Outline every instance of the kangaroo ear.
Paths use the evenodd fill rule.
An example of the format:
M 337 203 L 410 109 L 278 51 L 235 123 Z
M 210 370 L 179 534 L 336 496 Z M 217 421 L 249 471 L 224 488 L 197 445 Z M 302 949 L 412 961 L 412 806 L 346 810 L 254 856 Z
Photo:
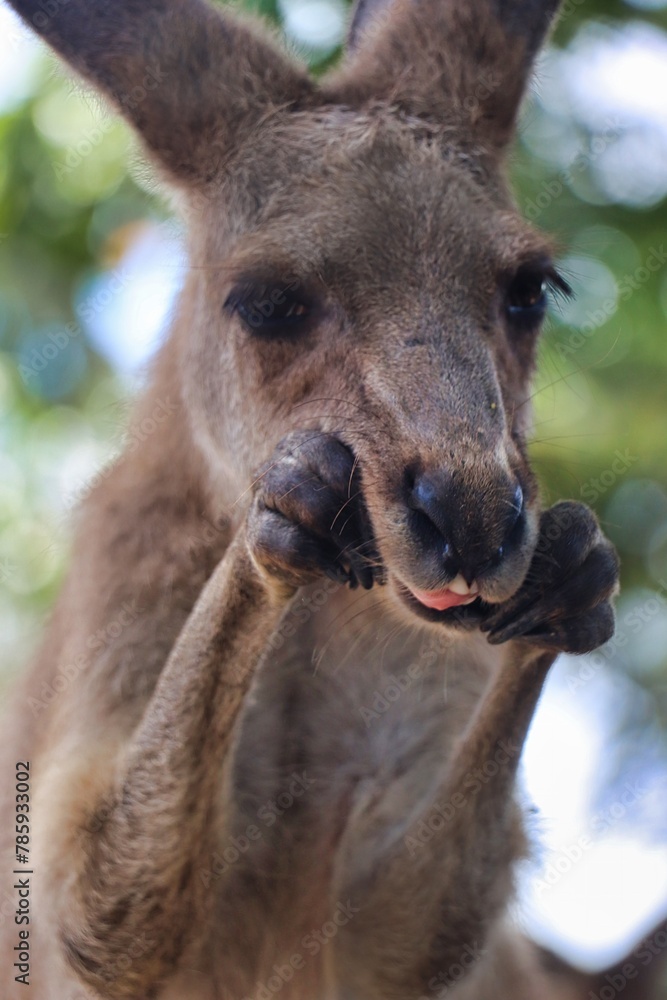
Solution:
M 324 81 L 325 92 L 354 107 L 376 100 L 388 101 L 407 113 L 456 129 L 460 138 L 474 146 L 481 144 L 497 155 L 511 140 L 518 110 L 537 53 L 549 29 L 561 0 L 377 0 L 357 0 L 348 37 L 348 55 L 341 68 Z
M 13 8 L 62 56 L 112 100 L 136 128 L 152 152 L 176 179 L 193 182 L 210 180 L 219 170 L 221 159 L 241 136 L 274 106 L 296 104 L 312 87 L 305 73 L 294 66 L 267 37 L 213 8 L 204 0 L 62 0 L 52 12 L 42 0 L 9 0 Z

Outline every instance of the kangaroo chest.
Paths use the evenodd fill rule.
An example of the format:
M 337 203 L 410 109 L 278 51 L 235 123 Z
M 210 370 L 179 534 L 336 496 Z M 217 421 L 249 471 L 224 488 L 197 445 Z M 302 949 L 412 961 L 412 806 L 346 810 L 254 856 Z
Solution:
M 224 978 L 224 968 L 244 969 L 250 980 L 240 995 L 254 995 L 269 979 L 285 998 L 319 997 L 338 948 L 339 931 L 355 918 L 355 901 L 337 890 L 345 881 L 339 850 L 342 837 L 349 837 L 357 811 L 368 798 L 392 801 L 388 812 L 401 819 L 429 798 L 446 767 L 450 747 L 470 717 L 488 675 L 489 664 L 475 640 L 452 643 L 445 638 L 403 624 L 378 605 L 378 596 L 337 591 L 320 604 L 322 587 L 299 596 L 278 629 L 239 725 L 233 772 L 234 814 L 202 874 L 202 884 L 220 900 L 216 921 L 218 974 Z M 235 899 L 233 912 L 226 908 L 224 899 Z

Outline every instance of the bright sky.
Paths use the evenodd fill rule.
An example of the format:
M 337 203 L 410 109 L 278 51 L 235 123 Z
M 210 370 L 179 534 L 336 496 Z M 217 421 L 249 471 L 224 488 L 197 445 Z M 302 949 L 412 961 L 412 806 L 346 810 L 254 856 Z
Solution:
M 523 759 L 523 775 L 526 791 L 540 811 L 536 830 L 544 854 L 531 867 L 522 892 L 523 917 L 534 936 L 574 963 L 594 970 L 613 963 L 632 950 L 641 936 L 667 916 L 667 852 L 664 845 L 651 838 L 651 818 L 664 816 L 667 788 L 664 775 L 649 773 L 620 787 L 618 796 L 593 813 L 591 806 L 597 778 L 612 743 L 612 681 L 600 664 L 586 658 L 561 657 L 554 669 L 533 722 Z

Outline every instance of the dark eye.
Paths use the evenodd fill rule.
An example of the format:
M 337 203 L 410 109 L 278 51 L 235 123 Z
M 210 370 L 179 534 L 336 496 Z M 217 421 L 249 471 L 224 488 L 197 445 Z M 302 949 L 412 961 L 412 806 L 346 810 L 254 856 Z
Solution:
M 523 327 L 531 330 L 537 328 L 542 321 L 546 312 L 548 301 L 547 291 L 567 297 L 572 296 L 572 289 L 550 262 L 523 266 L 517 271 L 507 287 L 505 305 L 507 317 L 515 327 Z
M 295 333 L 309 319 L 313 310 L 311 302 L 298 288 L 298 283 L 294 281 L 284 285 L 246 286 L 233 290 L 225 303 L 225 308 L 235 311 L 249 330 L 258 334 L 278 336 Z
M 509 318 L 513 321 L 532 325 L 538 324 L 545 314 L 547 305 L 547 298 L 548 276 L 541 270 L 524 268 L 517 272 L 508 287 L 506 299 L 506 307 Z

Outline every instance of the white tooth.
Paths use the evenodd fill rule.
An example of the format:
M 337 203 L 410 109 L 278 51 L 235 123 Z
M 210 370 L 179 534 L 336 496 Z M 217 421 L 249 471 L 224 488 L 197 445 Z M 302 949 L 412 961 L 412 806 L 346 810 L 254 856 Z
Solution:
M 458 574 L 456 578 L 447 585 L 447 589 L 460 596 L 466 596 L 473 592 L 466 582 L 461 574 Z

